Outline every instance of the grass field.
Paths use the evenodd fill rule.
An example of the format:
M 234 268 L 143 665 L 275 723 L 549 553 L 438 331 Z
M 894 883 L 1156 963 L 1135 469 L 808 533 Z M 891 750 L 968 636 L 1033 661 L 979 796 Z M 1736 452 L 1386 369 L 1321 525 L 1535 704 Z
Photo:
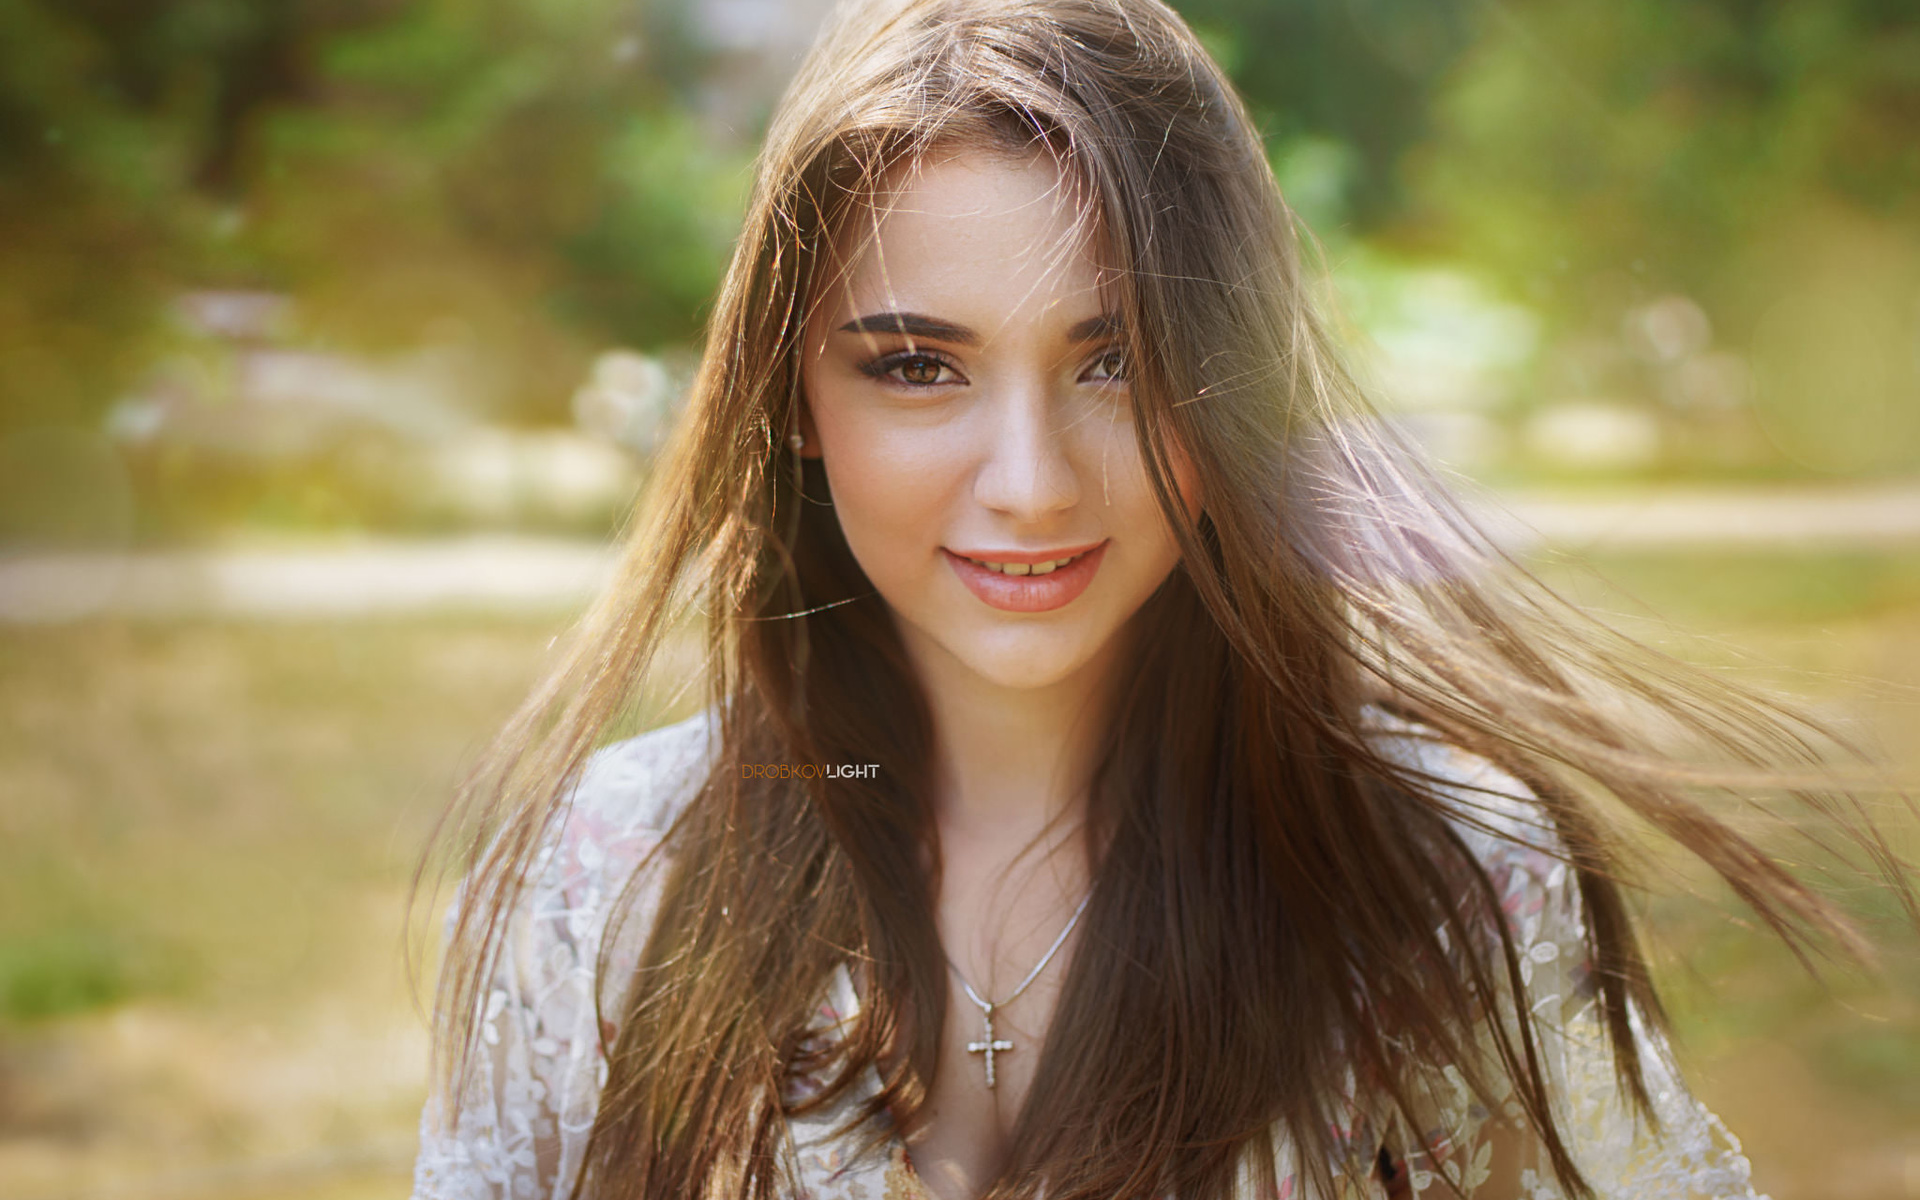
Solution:
M 427 1047 L 399 955 L 404 889 L 415 855 L 461 761 L 520 698 L 562 621 L 458 619 L 336 624 L 92 624 L 0 634 L 0 1196 L 344 1199 L 405 1194 Z M 1781 949 L 1731 917 L 1718 898 L 1667 886 L 1647 900 L 1655 950 L 1698 1088 L 1742 1138 L 1774 1200 L 1891 1200 L 1920 1192 L 1920 942 L 1875 893 L 1844 898 L 1882 937 L 1885 978 L 1839 972 L 1816 984 Z M 1894 757 L 1920 760 L 1920 556 L 1709 557 L 1617 559 L 1600 565 L 1611 586 L 1554 569 L 1566 589 L 1619 612 L 1642 634 L 1669 637 L 1648 611 L 1709 635 L 1676 643 L 1687 653 L 1810 693 L 1831 712 L 1871 728 Z

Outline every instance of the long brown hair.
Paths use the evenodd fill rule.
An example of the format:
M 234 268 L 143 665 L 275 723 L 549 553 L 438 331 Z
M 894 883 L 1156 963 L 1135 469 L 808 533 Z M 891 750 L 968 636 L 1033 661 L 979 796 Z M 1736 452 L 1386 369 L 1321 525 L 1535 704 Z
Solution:
M 798 348 L 850 213 L 892 169 L 940 145 L 1047 149 L 1084 189 L 1118 280 L 1139 445 L 1184 560 L 1134 618 L 1137 647 L 1105 735 L 1090 808 L 1091 842 L 1103 848 L 1082 936 L 1103 952 L 1074 956 L 996 1195 L 1224 1197 L 1244 1156 L 1285 1129 L 1310 1180 L 1342 1161 L 1337 1085 L 1349 1070 L 1411 1114 L 1423 1069 L 1454 1063 L 1483 1097 L 1495 1092 L 1471 1046 L 1486 1037 L 1564 1186 L 1583 1192 L 1530 1032 L 1490 1017 L 1522 985 L 1515 945 L 1497 920 L 1487 956 L 1450 954 L 1447 933 L 1482 927 L 1496 897 L 1457 829 L 1475 816 L 1369 737 L 1368 706 L 1395 708 L 1529 783 L 1578 877 L 1602 1011 L 1625 1088 L 1646 1100 L 1629 1013 L 1662 1019 L 1622 898 L 1622 813 L 1639 817 L 1706 861 L 1775 929 L 1798 945 L 1857 944 L 1837 912 L 1714 812 L 1714 793 L 1796 789 L 1873 857 L 1911 905 L 1896 858 L 1851 800 L 1816 786 L 1826 743 L 1789 709 L 1639 648 L 1575 612 L 1501 556 L 1361 397 L 1308 304 L 1297 235 L 1243 104 L 1179 18 L 1156 0 L 903 0 L 841 7 L 774 115 L 744 230 L 715 308 L 688 410 L 656 470 L 615 582 L 469 782 L 444 830 L 468 879 L 437 997 L 437 1064 L 450 1097 L 475 1045 L 475 1000 L 530 861 L 562 821 L 582 762 L 650 678 L 659 645 L 684 621 L 704 637 L 720 764 L 662 846 L 670 867 L 621 1011 L 577 1196 L 771 1195 L 776 1186 L 783 1079 L 801 1053 L 805 1019 L 836 963 L 862 963 L 870 996 L 807 1109 L 830 1103 L 871 1065 L 885 1074 L 864 1115 L 912 1120 L 933 1073 L 947 990 L 925 866 L 940 859 L 928 798 L 929 712 L 890 616 L 840 536 L 820 462 L 786 457 L 801 398 Z M 743 779 L 740 762 L 877 762 L 873 779 Z M 1197 521 L 1174 498 L 1169 452 L 1189 452 L 1208 503 Z

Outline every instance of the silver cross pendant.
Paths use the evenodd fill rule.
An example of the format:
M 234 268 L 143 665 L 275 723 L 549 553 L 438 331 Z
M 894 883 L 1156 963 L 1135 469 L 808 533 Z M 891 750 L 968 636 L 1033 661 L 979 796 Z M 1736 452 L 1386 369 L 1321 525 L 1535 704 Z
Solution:
M 997 1052 L 1006 1052 L 1014 1048 L 1011 1040 L 995 1039 L 992 1021 L 992 1004 L 983 1007 L 984 1033 L 982 1040 L 968 1042 L 966 1048 L 969 1053 L 984 1055 L 986 1088 L 995 1088 L 995 1056 Z

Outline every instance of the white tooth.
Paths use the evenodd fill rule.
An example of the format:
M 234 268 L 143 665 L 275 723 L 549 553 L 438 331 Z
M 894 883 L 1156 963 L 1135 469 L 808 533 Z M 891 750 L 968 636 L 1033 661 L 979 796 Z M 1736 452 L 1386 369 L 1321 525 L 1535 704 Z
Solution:
M 1006 574 L 1016 576 L 1024 576 L 1030 573 L 1030 564 L 1014 563 L 1004 564 L 1003 569 Z
M 1030 573 L 1034 575 L 1042 575 L 1050 573 L 1062 564 L 1064 560 L 1056 560 L 1033 564 Z

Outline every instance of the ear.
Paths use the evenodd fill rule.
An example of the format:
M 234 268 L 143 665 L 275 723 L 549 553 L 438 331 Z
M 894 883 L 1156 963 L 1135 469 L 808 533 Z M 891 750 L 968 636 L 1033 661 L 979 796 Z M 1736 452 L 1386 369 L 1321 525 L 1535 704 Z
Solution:
M 813 421 L 809 405 L 803 394 L 798 401 L 798 428 L 804 439 L 804 445 L 800 453 L 803 458 L 817 459 L 821 457 L 820 441 L 816 426 Z

